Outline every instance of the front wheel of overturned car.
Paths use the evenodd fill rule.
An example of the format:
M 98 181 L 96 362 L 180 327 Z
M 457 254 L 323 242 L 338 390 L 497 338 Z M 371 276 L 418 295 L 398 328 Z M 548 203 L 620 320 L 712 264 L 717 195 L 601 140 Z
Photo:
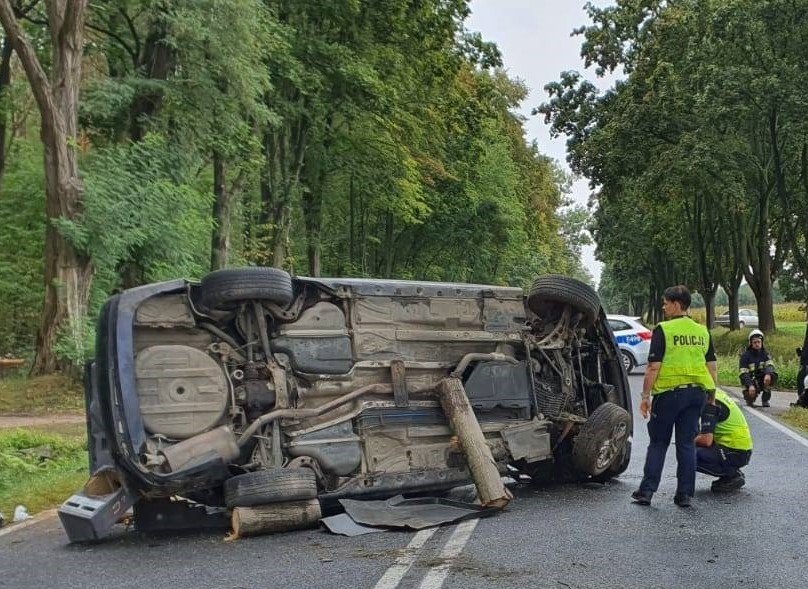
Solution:
M 231 307 L 239 302 L 249 300 L 259 300 L 274 303 L 280 306 L 286 306 L 293 301 L 292 280 L 288 273 L 281 269 L 270 267 L 246 267 L 235 269 L 224 269 L 211 272 L 202 278 L 199 288 L 199 301 L 202 306 L 208 309 L 219 309 Z
M 235 476 L 224 482 L 224 496 L 227 507 L 247 507 L 264 504 L 313 499 L 317 496 L 316 474 L 308 468 L 272 468 Z
M 577 469 L 586 474 L 594 477 L 602 474 L 614 466 L 618 466 L 618 462 L 626 459 L 626 447 L 631 428 L 631 416 L 625 409 L 613 403 L 606 402 L 595 409 L 584 424 L 575 440 L 573 450 L 573 461 Z
M 600 299 L 593 288 L 582 282 L 562 275 L 548 274 L 536 278 L 527 296 L 527 306 L 535 313 L 543 318 L 558 314 L 560 308 L 568 304 L 583 315 L 582 324 L 587 327 L 595 322 L 601 309 Z
M 612 479 L 617 477 L 628 469 L 631 456 L 631 441 L 627 440 L 624 446 L 624 449 L 620 459 L 617 460 L 601 474 L 590 477 L 591 482 L 605 483 Z

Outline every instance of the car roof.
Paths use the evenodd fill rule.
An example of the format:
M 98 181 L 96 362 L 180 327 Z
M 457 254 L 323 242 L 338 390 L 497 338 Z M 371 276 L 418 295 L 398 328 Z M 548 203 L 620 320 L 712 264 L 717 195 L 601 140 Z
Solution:
M 613 319 L 627 321 L 633 321 L 640 322 L 642 317 L 635 316 L 619 315 L 607 314 L 607 319 Z

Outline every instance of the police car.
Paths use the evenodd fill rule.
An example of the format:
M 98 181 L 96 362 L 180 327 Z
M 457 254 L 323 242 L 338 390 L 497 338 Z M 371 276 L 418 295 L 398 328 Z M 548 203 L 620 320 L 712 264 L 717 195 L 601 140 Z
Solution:
M 647 364 L 652 332 L 640 322 L 640 318 L 621 315 L 607 315 L 608 322 L 613 332 L 622 356 L 622 361 L 627 373 L 631 373 L 635 367 Z

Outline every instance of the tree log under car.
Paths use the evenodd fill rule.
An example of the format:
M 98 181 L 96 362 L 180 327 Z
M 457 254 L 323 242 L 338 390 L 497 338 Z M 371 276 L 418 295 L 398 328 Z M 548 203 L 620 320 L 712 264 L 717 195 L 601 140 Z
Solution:
M 321 509 L 318 499 L 279 503 L 250 507 L 237 507 L 233 509 L 232 518 L 232 525 L 234 538 L 253 536 L 316 527 L 321 517 Z
M 446 378 L 440 382 L 436 388 L 441 405 L 453 431 L 459 440 L 469 466 L 482 506 L 503 509 L 513 496 L 505 487 L 490 448 L 486 442 L 484 435 L 470 404 L 461 381 L 457 378 Z

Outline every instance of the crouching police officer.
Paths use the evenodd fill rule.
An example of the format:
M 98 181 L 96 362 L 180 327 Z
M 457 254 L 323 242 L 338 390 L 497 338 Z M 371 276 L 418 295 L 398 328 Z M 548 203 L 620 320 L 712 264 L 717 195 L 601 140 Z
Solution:
M 716 493 L 728 492 L 744 487 L 745 477 L 740 469 L 748 464 L 752 455 L 753 442 L 751 433 L 742 411 L 733 400 L 724 391 L 716 390 L 714 403 L 705 405 L 701 418 L 701 432 L 695 439 L 697 450 L 697 471 L 718 478 L 711 484 L 711 490 Z
M 740 379 L 743 390 L 743 395 L 747 405 L 753 406 L 758 396 L 762 391 L 762 407 L 770 407 L 771 387 L 776 383 L 777 375 L 771 356 L 764 346 L 764 334 L 759 330 L 755 329 L 748 336 L 749 345 L 740 357 L 739 366 Z
M 648 426 L 650 440 L 645 461 L 643 478 L 638 489 L 632 495 L 632 500 L 641 505 L 649 505 L 660 483 L 666 453 L 675 427 L 677 470 L 677 486 L 674 502 L 681 507 L 689 507 L 695 490 L 696 466 L 696 453 L 695 438 L 699 431 L 699 418 L 709 393 L 711 402 L 716 380 L 716 358 L 709 332 L 705 327 L 695 322 L 686 314 L 691 302 L 691 295 L 686 286 L 667 287 L 663 295 L 663 310 L 667 320 L 660 322 L 653 332 L 648 359 L 649 363 L 644 380 L 640 410 L 644 418 L 651 416 Z

